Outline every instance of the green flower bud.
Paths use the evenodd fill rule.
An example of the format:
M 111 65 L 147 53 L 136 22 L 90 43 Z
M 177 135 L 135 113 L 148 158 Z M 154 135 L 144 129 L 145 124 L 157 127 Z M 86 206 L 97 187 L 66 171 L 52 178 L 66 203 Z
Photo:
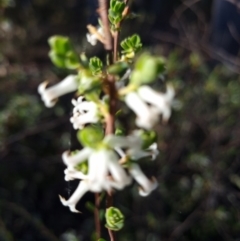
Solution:
M 106 210 L 105 216 L 107 224 L 105 226 L 110 229 L 115 231 L 119 231 L 124 225 L 124 216 L 119 209 L 114 207 L 111 207 Z
M 83 130 L 79 130 L 77 133 L 77 138 L 81 144 L 85 147 L 97 148 L 102 141 L 104 137 L 104 133 L 102 129 L 98 126 L 87 126 L 89 127 L 85 127 Z

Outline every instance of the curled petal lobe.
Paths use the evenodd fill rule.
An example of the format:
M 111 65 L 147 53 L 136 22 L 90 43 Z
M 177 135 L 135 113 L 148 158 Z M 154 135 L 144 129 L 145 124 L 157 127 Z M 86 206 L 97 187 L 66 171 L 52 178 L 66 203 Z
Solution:
M 71 211 L 74 212 L 79 212 L 76 208 L 76 206 L 78 202 L 82 197 L 89 189 L 89 185 L 87 181 L 85 180 L 84 180 L 80 182 L 77 188 L 70 198 L 67 200 L 59 195 L 60 199 L 60 200 L 64 206 L 68 206 Z
M 68 168 L 64 170 L 65 177 L 65 181 L 70 181 L 76 179 L 87 179 L 87 175 L 86 175 L 81 172 L 74 169 L 75 170 L 68 169 Z
M 157 188 L 158 184 L 156 180 L 155 179 L 149 180 L 144 174 L 140 168 L 138 164 L 133 164 L 135 163 L 131 164 L 130 169 L 129 167 L 129 172 L 131 175 L 136 181 L 140 186 L 139 190 L 139 194 L 142 196 L 146 196 L 150 194 L 153 190 Z

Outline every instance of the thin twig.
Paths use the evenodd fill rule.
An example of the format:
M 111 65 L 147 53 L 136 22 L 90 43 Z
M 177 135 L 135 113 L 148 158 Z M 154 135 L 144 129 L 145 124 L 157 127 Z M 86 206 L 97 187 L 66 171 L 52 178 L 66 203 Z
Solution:
M 98 0 L 99 2 L 99 13 L 102 23 L 104 32 L 105 40 L 104 46 L 107 51 L 111 51 L 112 49 L 112 38 L 110 30 L 110 26 L 109 24 L 107 11 L 108 9 L 108 5 L 106 0 Z
M 97 240 L 101 238 L 101 230 L 100 217 L 99 213 L 100 201 L 100 197 L 99 193 L 95 193 L 95 203 L 94 214 L 95 222 L 96 232 L 96 236 Z

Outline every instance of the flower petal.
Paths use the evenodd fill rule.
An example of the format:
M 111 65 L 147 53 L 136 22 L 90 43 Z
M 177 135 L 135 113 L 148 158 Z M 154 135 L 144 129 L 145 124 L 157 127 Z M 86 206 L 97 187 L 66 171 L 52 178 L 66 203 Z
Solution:
M 140 186 L 139 193 L 142 196 L 146 196 L 150 194 L 153 190 L 157 188 L 158 184 L 156 180 L 157 179 L 154 179 L 150 181 L 145 175 L 140 168 L 138 164 L 134 164 L 134 163 L 129 167 L 129 171 L 132 176 Z
M 87 175 L 86 175 L 81 172 L 74 169 L 75 170 L 72 170 L 68 168 L 67 167 L 64 171 L 65 177 L 65 181 L 70 181 L 76 179 L 87 179 Z
M 136 124 L 138 126 L 142 128 L 149 129 L 151 129 L 153 126 L 158 120 L 158 112 L 156 108 L 152 108 L 147 105 L 140 97 L 136 92 L 130 92 L 130 93 L 126 95 L 125 100 L 126 103 L 131 110 L 137 115 Z
M 141 98 L 145 101 L 151 104 L 155 107 L 157 108 L 159 113 L 162 114 L 163 120 L 166 121 L 170 118 L 171 112 L 171 105 L 173 98 L 175 94 L 174 90 L 172 86 L 167 86 L 167 92 L 165 93 L 159 93 L 152 89 L 151 87 L 147 86 L 142 86 L 138 89 L 138 93 Z
M 68 206 L 71 211 L 74 212 L 79 212 L 75 207 L 78 202 L 82 197 L 89 189 L 89 185 L 87 181 L 85 180 L 84 180 L 80 182 L 77 188 L 70 198 L 67 200 L 59 195 L 60 199 L 60 200 L 64 206 Z
M 92 152 L 93 150 L 90 148 L 85 147 L 80 151 L 73 155 L 72 154 L 71 156 L 69 151 L 65 151 L 62 155 L 62 158 L 64 163 L 68 168 L 73 169 L 76 165 L 85 161 L 86 161 Z

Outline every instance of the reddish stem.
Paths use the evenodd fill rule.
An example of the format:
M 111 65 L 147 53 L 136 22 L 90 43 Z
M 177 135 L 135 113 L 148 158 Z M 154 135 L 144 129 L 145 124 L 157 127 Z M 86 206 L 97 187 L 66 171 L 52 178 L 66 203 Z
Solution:
M 97 240 L 101 238 L 101 229 L 100 218 L 99 214 L 100 200 L 100 195 L 99 193 L 95 193 L 95 203 L 94 214 L 95 222 L 96 232 L 96 236 Z

